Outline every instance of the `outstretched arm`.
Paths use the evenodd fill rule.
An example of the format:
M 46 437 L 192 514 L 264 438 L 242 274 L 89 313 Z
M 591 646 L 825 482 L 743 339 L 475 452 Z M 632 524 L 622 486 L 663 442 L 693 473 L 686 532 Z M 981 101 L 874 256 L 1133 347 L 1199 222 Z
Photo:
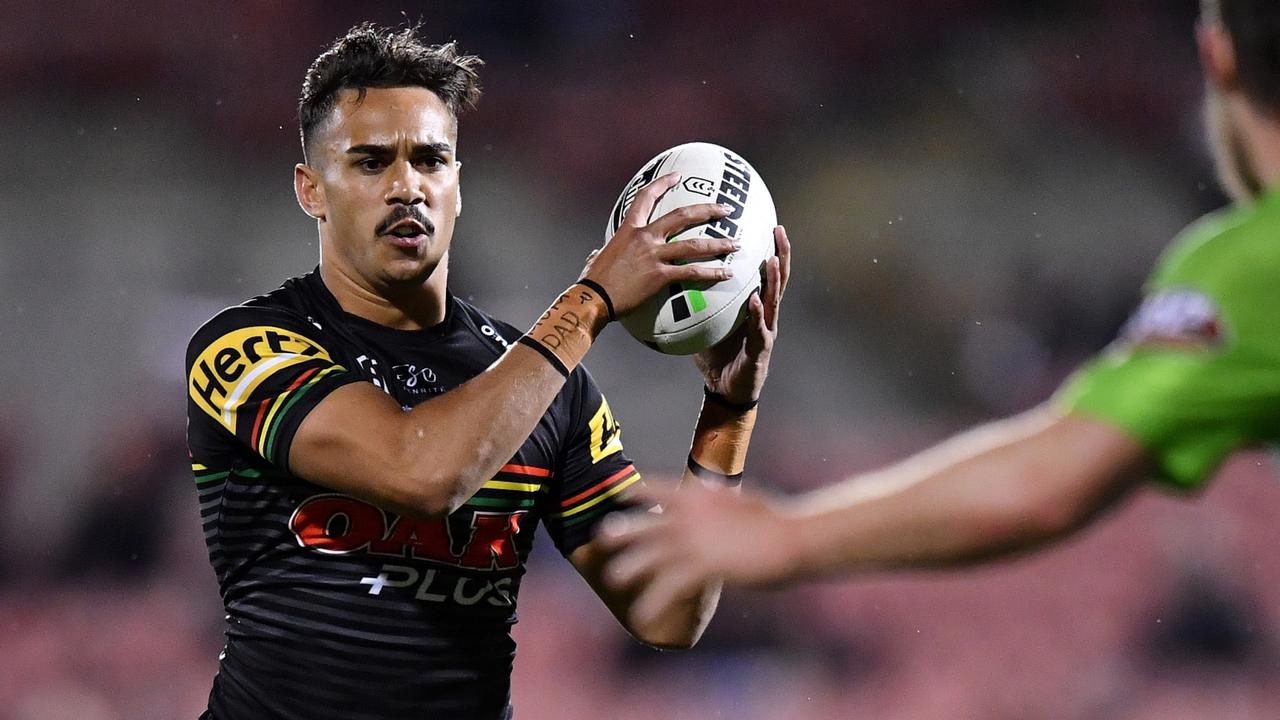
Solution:
M 1046 407 L 960 435 L 895 467 L 804 496 L 785 511 L 794 534 L 789 552 L 799 560 L 793 576 L 817 576 L 858 569 L 946 566 L 976 562 L 1045 543 L 1071 533 L 1132 488 L 1144 476 L 1146 453 L 1136 441 L 1108 424 L 1078 415 L 1065 415 Z
M 953 566 L 976 562 L 1050 542 L 1078 528 L 1135 486 L 1147 467 L 1147 452 L 1128 435 L 1103 422 L 1045 407 L 967 432 L 894 466 L 779 503 L 757 495 L 732 496 L 703 489 L 693 492 L 658 492 L 665 511 L 661 517 L 631 516 L 624 525 L 607 528 L 602 543 L 618 554 L 609 571 L 608 580 L 624 587 L 655 567 L 672 568 L 672 582 L 652 584 L 634 608 L 638 619 L 655 615 L 698 583 L 717 576 L 736 584 L 765 585 L 863 570 Z

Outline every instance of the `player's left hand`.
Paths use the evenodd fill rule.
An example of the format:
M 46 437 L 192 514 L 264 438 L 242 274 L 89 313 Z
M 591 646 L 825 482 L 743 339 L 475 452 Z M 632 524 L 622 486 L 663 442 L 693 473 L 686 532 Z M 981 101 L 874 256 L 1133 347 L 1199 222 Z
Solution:
M 639 590 L 629 613 L 638 626 L 652 621 L 675 603 L 698 594 L 709 583 L 721 580 L 730 585 L 763 586 L 785 580 L 792 567 L 788 542 L 794 537 L 785 514 L 761 494 L 687 482 L 683 488 L 651 486 L 643 490 L 644 500 L 658 504 L 662 511 L 617 513 L 602 521 L 597 541 L 610 556 L 604 575 L 605 581 L 619 590 Z
M 740 328 L 720 343 L 693 356 L 695 363 L 704 378 L 707 388 L 734 403 L 744 404 L 758 400 L 767 375 L 771 353 L 777 335 L 779 306 L 790 274 L 790 245 L 785 229 L 780 225 L 774 229 L 775 256 L 767 260 L 765 266 L 765 285 L 762 299 L 760 293 L 754 293 L 748 302 L 749 316 Z

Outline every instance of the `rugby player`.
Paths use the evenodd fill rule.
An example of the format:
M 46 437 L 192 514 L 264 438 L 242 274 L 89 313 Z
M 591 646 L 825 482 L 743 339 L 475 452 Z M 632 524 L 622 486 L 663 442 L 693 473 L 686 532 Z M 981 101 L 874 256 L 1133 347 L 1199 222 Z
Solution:
M 460 54 L 454 45 L 426 46 L 413 33 L 361 24 L 317 57 L 305 77 L 299 109 L 303 156 L 294 176 L 298 203 L 318 224 L 321 254 L 318 268 L 212 318 L 194 334 L 187 352 L 189 446 L 209 554 L 226 608 L 226 641 L 204 718 L 239 720 L 334 718 L 510 718 L 509 690 L 517 593 L 538 523 L 635 638 L 661 648 L 684 648 L 695 643 L 718 602 L 718 584 L 707 583 L 676 608 L 639 625 L 628 618 L 634 593 L 613 591 L 601 580 L 605 555 L 592 539 L 594 525 L 609 511 L 626 507 L 640 477 L 623 452 L 618 422 L 581 360 L 604 326 L 673 282 L 720 280 L 728 269 L 681 262 L 733 252 L 732 240 L 701 238 L 667 245 L 666 237 L 730 212 L 713 204 L 681 208 L 649 222 L 656 199 L 680 178 L 660 177 L 639 191 L 623 226 L 525 334 L 451 295 L 447 286 L 449 247 L 460 208 L 457 115 L 478 99 L 477 58 Z M 766 264 L 767 292 L 750 300 L 748 320 L 738 335 L 695 358 L 707 385 L 686 471 L 729 483 L 740 473 L 771 351 L 790 247 L 780 227 L 774 231 L 778 254 Z
M 606 546 L 618 552 L 606 575 L 619 588 L 645 588 L 633 609 L 638 622 L 654 616 L 713 577 L 743 585 L 767 585 L 863 570 L 957 566 L 1040 546 L 1072 533 L 1150 479 L 1184 491 L 1202 486 L 1237 447 L 1280 442 L 1280 140 L 1280 4 L 1270 0 L 1205 0 L 1196 37 L 1206 82 L 1206 117 L 1221 180 L 1236 203 L 1193 224 L 1168 248 L 1146 286 L 1144 300 L 1113 346 L 1080 369 L 1047 403 L 1021 415 L 972 430 L 898 464 L 785 501 L 701 490 L 685 495 L 654 493 L 665 509 L 661 516 L 623 516 L 601 528 Z

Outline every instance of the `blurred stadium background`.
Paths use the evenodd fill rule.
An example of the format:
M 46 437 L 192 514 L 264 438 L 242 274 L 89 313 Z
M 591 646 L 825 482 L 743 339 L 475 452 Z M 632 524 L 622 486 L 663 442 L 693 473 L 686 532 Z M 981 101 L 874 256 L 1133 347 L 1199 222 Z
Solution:
M 221 3 L 17 0 L 0 9 L 0 135 L 5 138 L 0 210 L 0 719 L 193 719 L 203 707 L 221 643 L 221 607 L 202 543 L 192 482 L 184 466 L 182 354 L 189 333 L 210 314 L 315 265 L 315 228 L 294 204 L 289 175 L 298 156 L 294 104 L 304 69 L 326 42 L 359 20 L 423 19 L 430 40 L 454 39 L 488 61 L 482 105 L 460 125 L 466 207 L 456 235 L 451 281 L 456 292 L 522 327 L 570 280 L 601 235 L 614 196 L 642 162 L 667 146 L 699 138 L 732 146 L 751 160 L 771 186 L 796 248 L 795 273 L 750 465 L 751 482 L 790 492 L 882 464 L 976 421 L 1033 405 L 1119 328 L 1155 255 L 1185 223 L 1221 203 L 1200 131 L 1193 0 L 1101 2 L 963 0 L 546 2 L 318 3 L 297 0 Z M 771 593 L 730 593 L 703 643 L 689 654 L 659 654 L 631 643 L 548 543 L 537 550 L 522 592 L 514 696 L 520 720 L 599 718 L 1280 718 L 1280 530 L 1280 492 L 1266 455 L 1238 457 L 1197 503 L 1149 492 L 1065 547 L 979 571 L 880 577 Z M 649 352 L 612 330 L 588 360 L 624 426 L 626 447 L 650 477 L 678 472 L 701 395 L 690 363 Z

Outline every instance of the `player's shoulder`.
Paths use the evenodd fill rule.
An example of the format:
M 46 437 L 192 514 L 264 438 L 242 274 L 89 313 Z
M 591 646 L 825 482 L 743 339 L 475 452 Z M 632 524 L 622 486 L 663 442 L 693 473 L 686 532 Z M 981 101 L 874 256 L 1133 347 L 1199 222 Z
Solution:
M 459 324 L 477 337 L 479 341 L 499 355 L 506 351 L 523 334 L 516 327 L 498 318 L 491 313 L 481 309 L 475 305 L 450 293 L 450 301 L 457 316 Z
M 1250 277 L 1273 277 L 1280 267 L 1280 195 L 1274 195 L 1245 206 L 1233 206 L 1205 215 L 1191 224 L 1179 234 L 1162 255 L 1150 283 L 1153 289 L 1182 285 L 1219 285 L 1229 288 L 1235 281 Z
M 192 335 L 187 345 L 187 358 L 189 368 L 194 359 L 212 348 L 230 344 L 241 345 L 258 336 L 265 342 L 282 343 L 282 335 L 295 341 L 305 340 L 308 344 L 317 344 L 319 327 L 307 309 L 307 275 L 287 279 L 280 287 L 267 293 L 250 298 L 239 304 L 224 308 L 199 326 Z
M 515 326 L 503 320 L 465 300 L 451 295 L 452 300 L 462 323 L 499 355 L 515 343 L 523 333 Z M 585 394 L 598 394 L 592 377 L 584 365 L 580 364 L 571 373 L 570 380 L 559 395 L 572 398 Z
M 1146 288 L 1144 300 L 1122 333 L 1122 347 L 1201 348 L 1271 345 L 1274 327 L 1269 309 L 1280 302 L 1280 284 L 1274 282 L 1280 267 L 1280 197 L 1270 197 L 1249 205 L 1225 209 L 1205 216 L 1188 227 L 1166 251 Z

